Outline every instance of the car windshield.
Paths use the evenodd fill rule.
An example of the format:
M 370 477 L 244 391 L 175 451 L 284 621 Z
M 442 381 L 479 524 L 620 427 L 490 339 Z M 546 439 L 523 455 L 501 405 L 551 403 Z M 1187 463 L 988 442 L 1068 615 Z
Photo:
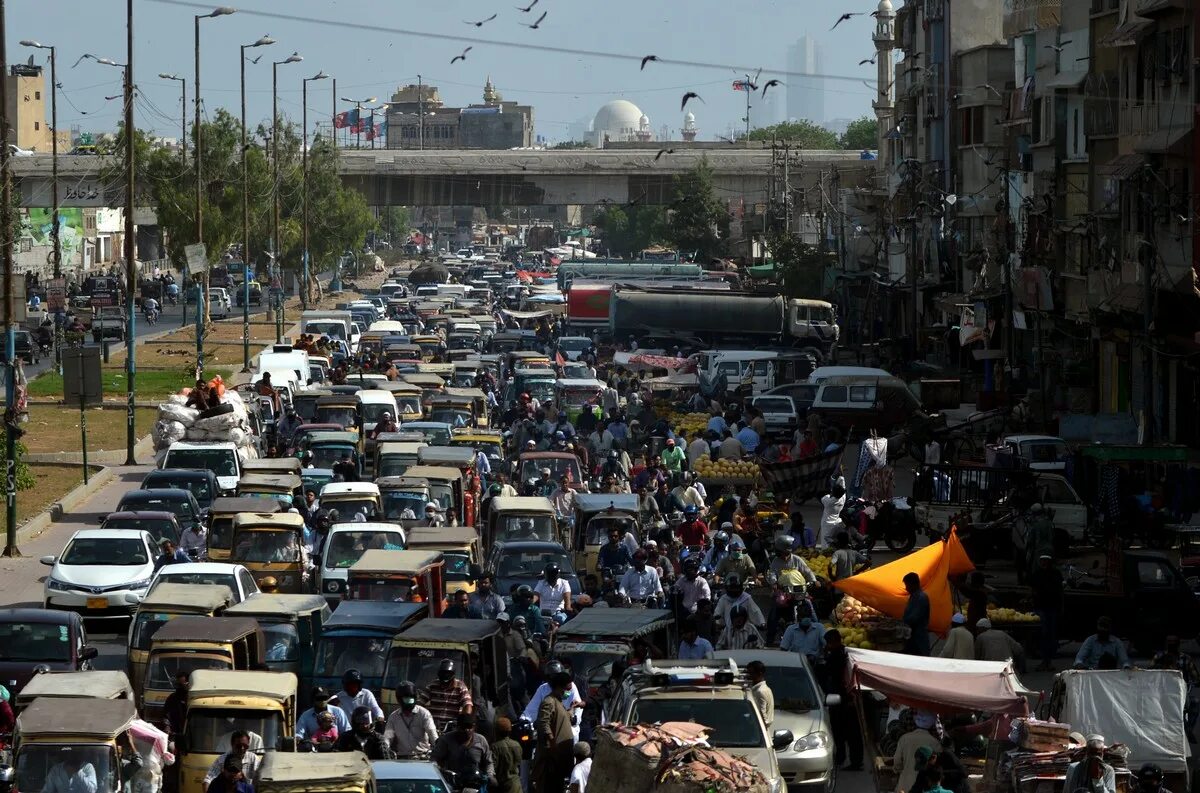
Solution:
M 626 656 L 620 653 L 569 652 L 560 654 L 556 652 L 556 656 L 572 669 L 577 680 L 586 681 L 590 687 L 601 685 L 611 677 L 613 663 L 618 660 L 623 660 Z
M 807 711 L 817 708 L 822 699 L 815 687 L 812 679 L 806 671 L 793 667 L 767 665 L 766 670 L 766 681 L 774 695 L 777 709 L 789 711 Z
M 545 567 L 550 564 L 557 564 L 563 576 L 571 575 L 572 565 L 569 559 L 565 554 L 552 552 L 535 552 L 502 552 L 497 564 L 496 575 L 501 578 L 536 579 L 542 578 Z
M 169 653 L 151 654 L 145 686 L 146 689 L 170 691 L 174 689 L 176 679 L 180 673 L 189 674 L 198 669 L 233 670 L 232 660 L 227 656 L 219 655 L 212 651 L 204 655 L 191 653 L 181 654 L 172 651 Z
M 265 531 L 257 530 L 238 533 L 235 538 L 233 558 L 239 562 L 260 563 L 294 563 L 301 561 L 301 546 L 296 531 Z
M 357 411 L 351 407 L 318 407 L 315 414 L 316 423 L 323 423 L 336 424 L 347 429 L 351 429 L 357 427 Z
M 469 426 L 471 422 L 471 414 L 469 410 L 449 407 L 439 407 L 432 410 L 429 416 L 429 420 L 447 423 L 456 428 Z
M 72 540 L 58 561 L 65 565 L 133 566 L 146 564 L 149 560 L 145 544 L 140 537 L 127 538 L 111 537 L 83 537 Z
M 549 468 L 551 472 L 551 481 L 558 482 L 563 475 L 567 476 L 569 482 L 580 482 L 580 466 L 577 458 L 557 457 L 536 459 L 527 459 L 522 462 L 521 469 L 521 482 L 527 482 L 531 479 L 541 479 L 541 468 Z
M 443 553 L 445 563 L 444 574 L 447 581 L 467 581 L 470 576 L 470 556 L 465 552 L 459 552 L 447 551 Z
M 614 530 L 618 531 L 622 538 L 628 533 L 632 533 L 636 543 L 638 536 L 636 522 L 633 518 L 621 517 L 595 516 L 588 522 L 586 528 L 585 545 L 603 545 L 609 542 L 609 533 Z
M 548 514 L 536 515 L 505 515 L 497 523 L 494 541 L 535 540 L 554 541 L 554 521 L 552 516 Z
M 190 584 L 214 584 L 228 587 L 235 596 L 239 592 L 234 574 L 193 572 L 175 573 L 169 572 L 171 566 L 166 566 L 156 578 L 155 588 L 163 583 Z
M 762 411 L 773 412 L 783 412 L 788 413 L 792 412 L 792 404 L 790 399 L 779 397 L 761 397 L 753 401 L 754 406 Z
M 656 697 L 636 700 L 630 718 L 630 723 L 691 722 L 709 727 L 712 731 L 709 743 L 717 748 L 760 748 L 766 746 L 762 724 L 749 699 L 716 699 L 693 697 Z
M 260 623 L 264 638 L 267 662 L 292 662 L 299 661 L 299 649 L 300 639 L 297 627 L 290 623 Z
M 383 689 L 393 689 L 398 683 L 406 680 L 414 683 L 419 692 L 436 679 L 438 669 L 442 661 L 446 659 L 452 660 L 458 673 L 459 679 L 463 679 L 467 661 L 464 651 L 442 648 L 423 648 L 393 647 L 387 658 L 387 664 L 383 682 Z
M 103 745 L 88 745 L 73 742 L 69 745 L 26 743 L 18 751 L 14 789 L 25 791 L 61 791 L 95 793 L 112 793 L 118 789 L 118 766 L 112 749 Z
M 439 426 L 434 427 L 428 426 L 415 426 L 411 423 L 402 425 L 402 431 L 406 431 L 419 432 L 424 438 L 426 442 L 432 445 L 448 445 L 451 435 L 449 427 Z
M 377 516 L 377 508 L 376 501 L 372 498 L 339 498 L 335 500 L 331 499 L 327 500 L 323 498 L 320 505 L 327 510 L 337 510 L 340 521 L 347 522 L 354 520 L 356 514 L 362 514 L 365 519 L 369 521 L 375 520 Z
M 159 544 L 164 539 L 168 539 L 177 544 L 179 539 L 179 534 L 175 522 L 165 519 L 127 518 L 109 518 L 102 523 L 102 528 L 107 529 L 130 530 L 145 531 L 151 534 Z
M 69 626 L 65 624 L 47 623 L 6 622 L 0 624 L 0 662 L 26 662 L 45 661 L 62 662 L 69 661 L 71 656 L 71 639 Z
M 384 509 L 384 518 L 389 521 L 405 519 L 415 520 L 423 516 L 425 506 L 429 501 L 422 492 L 387 491 L 382 494 Z M 411 515 L 405 515 L 406 510 L 411 512 Z
M 210 507 L 214 496 L 209 480 L 192 478 L 176 480 L 160 476 L 155 476 L 147 483 L 143 483 L 143 489 L 152 489 L 173 488 L 187 490 L 193 494 L 201 507 Z
M 350 669 L 358 669 L 366 678 L 379 678 L 383 675 L 389 640 L 381 637 L 335 635 L 322 637 L 319 644 L 315 663 L 315 676 L 340 679 L 344 672 Z
M 396 400 L 400 413 L 405 414 L 417 414 L 421 413 L 421 401 L 419 395 L 396 396 Z
M 403 550 L 403 535 L 398 531 L 393 532 L 373 530 L 365 531 L 355 531 L 349 530 L 336 532 L 330 541 L 325 560 L 326 569 L 347 569 L 360 559 L 367 549 Z
M 581 351 L 590 347 L 592 343 L 590 339 L 586 338 L 571 338 L 568 337 L 559 339 L 558 345 L 561 349 L 571 351 Z
M 396 417 L 397 410 L 393 405 L 385 403 L 366 403 L 361 406 L 362 414 L 362 419 L 365 424 L 374 424 L 383 420 L 383 414 L 386 412 L 392 415 L 393 419 Z
M 165 467 L 198 470 L 205 469 L 213 471 L 218 477 L 229 477 L 238 475 L 236 455 L 232 449 L 216 448 L 193 448 L 189 449 L 172 449 L 168 451 L 164 464 Z
M 378 793 L 449 793 L 450 790 L 444 782 L 440 780 L 418 779 L 377 778 L 376 785 Z
M 154 496 L 135 496 L 123 498 L 118 506 L 118 511 L 161 511 L 170 512 L 190 524 L 194 515 L 189 500 L 182 498 L 166 498 Z
M 158 612 L 139 612 L 135 618 L 131 634 L 130 647 L 134 649 L 148 650 L 154 634 L 175 615 Z
M 521 391 L 530 394 L 531 398 L 541 402 L 555 399 L 555 380 L 537 380 L 535 381 L 527 381 Z
M 331 469 L 333 465 L 348 457 L 353 461 L 358 460 L 357 451 L 348 445 L 321 444 L 323 445 L 310 447 L 313 457 L 313 467 Z
M 187 747 L 189 753 L 218 755 L 229 751 L 233 731 L 246 731 L 250 736 L 250 751 L 258 751 L 276 748 L 282 725 L 281 713 L 243 709 L 204 709 L 190 709 L 187 721 Z

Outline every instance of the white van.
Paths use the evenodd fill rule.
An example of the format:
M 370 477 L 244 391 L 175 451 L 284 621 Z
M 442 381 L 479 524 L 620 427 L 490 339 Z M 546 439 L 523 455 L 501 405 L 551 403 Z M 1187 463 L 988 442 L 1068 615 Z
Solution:
M 225 495 L 234 495 L 241 475 L 241 462 L 236 445 L 232 442 L 206 442 L 178 441 L 171 444 L 163 455 L 158 468 L 163 469 L 210 470 L 215 474 L 220 488 Z
M 273 372 L 284 371 L 294 372 L 294 380 L 299 384 L 307 384 L 310 379 L 311 360 L 308 352 L 304 350 L 292 349 L 285 351 L 277 351 L 273 349 L 259 354 L 256 368 L 259 372 L 266 371 L 271 371 L 273 380 L 277 377 Z
M 399 424 L 399 414 L 397 405 L 394 395 L 389 391 L 379 388 L 365 388 L 355 394 L 359 404 L 362 437 L 364 438 L 364 466 L 373 466 L 375 441 L 371 436 L 376 426 L 382 419 L 385 412 L 390 413 L 394 420 Z
M 891 373 L 878 368 L 851 366 L 821 366 L 813 370 L 808 378 L 808 382 L 818 384 L 832 377 L 892 377 Z

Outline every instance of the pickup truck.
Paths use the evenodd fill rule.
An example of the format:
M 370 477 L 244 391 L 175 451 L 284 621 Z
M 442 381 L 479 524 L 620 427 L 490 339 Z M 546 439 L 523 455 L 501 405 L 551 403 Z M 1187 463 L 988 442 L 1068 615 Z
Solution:
M 976 521 L 996 520 L 1008 512 L 1008 505 L 1016 487 L 1030 480 L 1036 492 L 1036 500 L 1051 510 L 1056 534 L 1056 547 L 1062 554 L 1071 544 L 1080 544 L 1086 540 L 1091 521 L 1089 510 L 1071 484 L 1061 475 L 1041 472 L 977 466 L 923 465 L 914 490 L 917 524 L 928 533 L 944 534 L 955 516 L 969 510 Z
M 1129 641 L 1137 655 L 1148 655 L 1159 649 L 1164 636 L 1174 634 L 1186 639 L 1200 637 L 1200 599 L 1176 565 L 1165 555 L 1150 551 L 1124 551 L 1119 558 L 1121 591 L 1112 591 L 1101 573 L 1084 577 L 1073 585 L 1069 579 L 1064 591 L 1064 600 L 1058 628 L 1060 638 L 1079 641 L 1094 633 L 1097 618 L 1105 616 L 1112 618 L 1114 635 Z M 991 597 L 1002 607 L 1028 608 L 1029 588 L 995 585 Z

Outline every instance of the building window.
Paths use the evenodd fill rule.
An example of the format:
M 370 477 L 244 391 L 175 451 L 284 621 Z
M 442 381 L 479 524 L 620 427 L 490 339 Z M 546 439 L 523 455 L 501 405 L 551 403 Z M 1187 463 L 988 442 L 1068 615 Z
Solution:
M 41 96 L 40 91 L 35 91 L 35 100 L 41 100 Z
M 1083 153 L 1082 139 L 1082 129 L 1079 108 L 1073 109 L 1073 133 L 1074 149 L 1072 154 L 1077 156 Z
M 984 136 L 984 109 L 981 105 L 960 109 L 960 125 L 961 145 L 979 145 L 985 143 Z
M 36 121 L 34 121 L 34 130 L 39 132 L 40 128 L 40 122 Z

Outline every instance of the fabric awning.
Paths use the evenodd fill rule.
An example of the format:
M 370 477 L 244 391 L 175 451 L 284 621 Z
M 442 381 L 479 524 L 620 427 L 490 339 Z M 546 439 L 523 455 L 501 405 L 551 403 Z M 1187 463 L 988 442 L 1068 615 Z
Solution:
M 1049 79 L 1045 84 L 1045 88 L 1054 89 L 1063 88 L 1061 89 L 1078 88 L 1088 76 L 1088 71 L 1064 71 Z
M 1025 694 L 1032 693 L 1021 684 L 1010 662 L 993 662 L 917 656 L 881 651 L 850 648 L 848 652 L 850 657 L 852 684 L 880 692 L 893 702 L 942 714 L 977 711 L 1025 716 L 1029 709 Z
M 1116 26 L 1109 34 L 1100 39 L 1099 44 L 1103 46 L 1117 47 L 1134 45 L 1154 25 L 1152 21 L 1138 18 L 1134 18 Z

